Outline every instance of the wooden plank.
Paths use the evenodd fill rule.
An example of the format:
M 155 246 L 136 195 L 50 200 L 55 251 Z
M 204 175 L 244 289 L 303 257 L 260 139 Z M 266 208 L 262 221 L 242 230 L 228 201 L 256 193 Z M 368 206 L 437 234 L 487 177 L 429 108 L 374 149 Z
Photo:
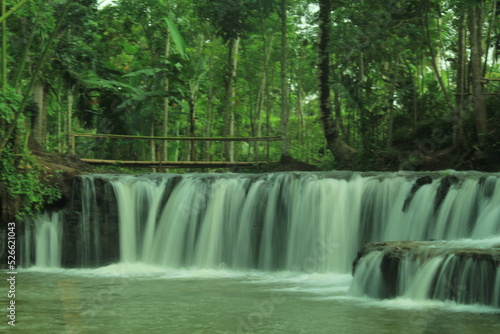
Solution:
M 163 137 L 141 136 L 118 135 L 106 134 L 77 134 L 75 133 L 71 135 L 74 137 L 107 138 L 116 139 L 134 139 L 157 140 L 161 140 L 184 141 L 280 141 L 284 138 L 280 137 Z
M 177 168 L 175 167 L 184 168 L 205 168 L 214 167 L 223 168 L 239 166 L 252 166 L 260 164 L 267 164 L 267 162 L 220 162 L 222 161 L 214 162 L 180 161 L 128 161 L 112 160 L 90 159 L 81 159 L 81 161 L 94 165 L 112 165 L 126 167 L 132 167 L 143 168 L 154 167 Z

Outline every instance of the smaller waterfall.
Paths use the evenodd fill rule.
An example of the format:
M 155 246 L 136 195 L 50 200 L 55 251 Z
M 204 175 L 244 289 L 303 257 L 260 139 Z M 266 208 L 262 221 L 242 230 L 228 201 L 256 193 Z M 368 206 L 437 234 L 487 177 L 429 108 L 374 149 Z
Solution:
M 374 298 L 378 298 L 381 296 L 385 296 L 389 294 L 385 289 L 384 279 L 382 274 L 381 265 L 385 254 L 381 251 L 377 252 L 374 251 L 369 253 L 361 259 L 357 266 L 356 273 L 350 286 L 349 293 L 354 296 L 366 296 Z
M 500 303 L 500 239 L 496 237 L 491 239 L 442 242 L 400 243 L 389 244 L 385 250 L 376 250 L 369 252 L 359 260 L 350 289 L 350 294 L 357 296 L 366 296 L 374 298 L 390 298 L 401 296 L 416 300 L 432 299 L 437 300 L 452 300 L 462 304 L 480 304 L 498 307 Z
M 53 213 L 51 214 L 44 214 L 35 219 L 33 223 L 35 224 L 35 230 L 36 254 L 35 265 L 39 267 L 61 267 L 61 249 L 62 229 L 63 223 L 62 214 L 58 213 Z
M 86 267 L 90 265 L 92 262 L 99 263 L 100 257 L 100 238 L 99 231 L 100 215 L 97 208 L 96 192 L 94 183 L 92 177 L 88 176 L 82 176 L 81 181 L 81 194 L 82 198 L 81 203 L 81 221 L 79 234 L 81 246 L 80 247 L 80 260 L 82 265 Z

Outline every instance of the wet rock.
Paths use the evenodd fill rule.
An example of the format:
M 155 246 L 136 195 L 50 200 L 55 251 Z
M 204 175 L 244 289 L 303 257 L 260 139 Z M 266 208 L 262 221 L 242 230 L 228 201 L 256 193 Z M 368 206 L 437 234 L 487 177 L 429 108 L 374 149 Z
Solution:
M 440 185 L 437 191 L 434 206 L 434 212 L 438 211 L 448 192 L 452 185 L 456 184 L 460 181 L 459 180 L 456 176 L 450 175 L 448 175 L 441 179 Z
M 403 207 L 403 212 L 406 212 L 414 196 L 418 189 L 419 189 L 424 185 L 433 183 L 432 182 L 432 178 L 429 176 L 425 176 L 416 180 L 412 187 L 412 188 L 410 192 L 405 200 Z

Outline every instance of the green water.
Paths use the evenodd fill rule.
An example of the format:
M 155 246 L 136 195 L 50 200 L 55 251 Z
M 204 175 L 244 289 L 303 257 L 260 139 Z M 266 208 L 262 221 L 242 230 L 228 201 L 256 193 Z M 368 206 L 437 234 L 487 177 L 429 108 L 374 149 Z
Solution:
M 184 333 L 301 333 L 371 333 L 449 334 L 464 333 L 500 333 L 500 311 L 478 306 L 463 306 L 450 303 L 406 300 L 380 301 L 350 298 L 347 291 L 350 280 L 349 276 L 295 274 L 289 273 L 240 273 L 223 270 L 215 271 L 165 271 L 159 269 L 122 265 L 92 270 L 24 270 L 17 273 L 16 280 L 16 327 L 7 326 L 7 283 L 1 285 L 6 293 L 1 294 L 2 314 L 1 333 Z M 6 272 L 0 272 L 3 277 L 7 276 Z

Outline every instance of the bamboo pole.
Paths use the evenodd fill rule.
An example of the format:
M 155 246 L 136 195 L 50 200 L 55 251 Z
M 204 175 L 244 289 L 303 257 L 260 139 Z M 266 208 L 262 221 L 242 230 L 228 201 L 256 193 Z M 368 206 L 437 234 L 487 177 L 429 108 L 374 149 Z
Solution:
M 252 166 L 260 164 L 267 164 L 267 162 L 230 162 L 224 161 L 210 162 L 188 161 L 126 161 L 114 160 L 92 159 L 84 159 L 86 158 L 80 160 L 93 165 L 114 165 L 124 167 L 132 167 L 145 168 L 162 166 L 168 168 L 178 167 L 181 168 L 203 168 L 212 167 L 225 168 L 237 166 Z
M 280 141 L 283 139 L 280 137 L 161 137 L 143 136 L 121 135 L 99 134 L 72 134 L 72 137 L 89 137 L 93 138 L 126 139 L 134 139 L 157 140 L 165 140 L 188 141 Z

